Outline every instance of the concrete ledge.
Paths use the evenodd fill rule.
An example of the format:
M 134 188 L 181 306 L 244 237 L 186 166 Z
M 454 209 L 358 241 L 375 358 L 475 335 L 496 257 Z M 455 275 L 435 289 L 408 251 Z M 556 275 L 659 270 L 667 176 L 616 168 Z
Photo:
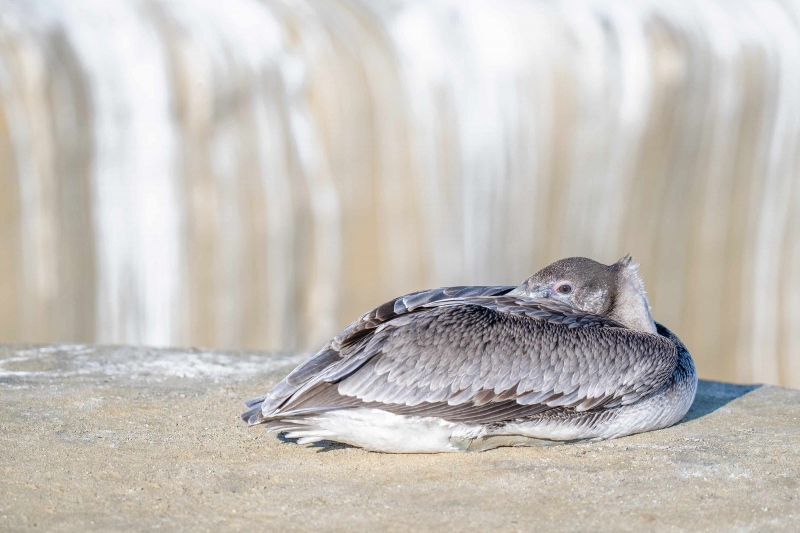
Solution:
M 479 454 L 421 455 L 381 455 L 339 445 L 301 446 L 281 441 L 258 428 L 246 428 L 238 419 L 245 399 L 263 393 L 304 357 L 256 353 L 64 345 L 60 346 L 0 346 L 0 439 L 0 531 L 39 528 L 58 531 L 123 529 L 206 530 L 318 529 L 323 530 L 486 530 L 733 531 L 800 530 L 800 391 L 769 386 L 744 386 L 701 381 L 698 398 L 684 422 L 669 429 L 601 443 L 534 448 L 501 449 Z

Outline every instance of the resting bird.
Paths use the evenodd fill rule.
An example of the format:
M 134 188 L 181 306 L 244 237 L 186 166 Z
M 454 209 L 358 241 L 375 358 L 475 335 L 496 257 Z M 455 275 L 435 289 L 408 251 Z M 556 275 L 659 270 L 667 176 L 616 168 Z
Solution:
M 243 419 L 306 444 L 328 439 L 379 452 L 428 453 L 484 450 L 502 446 L 535 445 L 608 439 L 667 427 L 681 420 L 693 402 L 698 380 L 691 356 L 678 337 L 652 319 L 647 298 L 636 267 L 628 256 L 609 266 L 581 257 L 560 260 L 539 271 L 518 287 L 490 286 L 450 287 L 417 292 L 394 299 L 360 317 L 274 387 L 266 396 L 247 401 Z

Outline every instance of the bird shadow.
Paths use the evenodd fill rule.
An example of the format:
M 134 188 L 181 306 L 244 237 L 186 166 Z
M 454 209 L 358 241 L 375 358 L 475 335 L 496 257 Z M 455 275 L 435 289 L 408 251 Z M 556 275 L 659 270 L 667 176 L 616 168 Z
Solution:
M 354 448 L 354 446 L 342 443 L 327 440 L 323 440 L 308 445 L 309 448 L 317 450 L 317 453 L 325 453 L 350 448 Z M 298 442 L 299 438 L 290 438 L 286 437 L 285 433 L 280 433 L 277 438 L 283 443 L 290 444 L 299 444 Z
M 685 423 L 710 414 L 731 402 L 761 387 L 761 384 L 742 385 L 706 380 L 699 380 L 697 392 L 693 403 L 690 409 L 680 423 Z

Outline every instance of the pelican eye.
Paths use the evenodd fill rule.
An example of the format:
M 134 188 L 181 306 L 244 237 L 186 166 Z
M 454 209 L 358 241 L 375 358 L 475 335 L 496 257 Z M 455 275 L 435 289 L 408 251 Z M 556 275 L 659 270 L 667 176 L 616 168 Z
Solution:
M 561 294 L 564 295 L 568 295 L 572 293 L 573 292 L 573 288 L 571 284 L 569 283 L 563 283 L 556 286 L 556 291 Z

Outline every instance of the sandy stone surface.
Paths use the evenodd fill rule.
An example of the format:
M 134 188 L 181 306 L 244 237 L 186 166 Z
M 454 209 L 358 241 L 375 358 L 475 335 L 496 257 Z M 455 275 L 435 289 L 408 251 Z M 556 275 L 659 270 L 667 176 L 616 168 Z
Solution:
M 0 452 L 0 530 L 208 530 L 437 531 L 780 531 L 800 531 L 800 391 L 768 386 L 743 386 L 701 381 L 697 401 L 684 421 L 673 428 L 600 443 L 533 448 L 505 448 L 477 454 L 383 455 L 339 445 L 296 445 L 239 422 L 244 400 L 263 393 L 304 357 L 256 353 L 64 345 L 60 346 L 0 346 Z

